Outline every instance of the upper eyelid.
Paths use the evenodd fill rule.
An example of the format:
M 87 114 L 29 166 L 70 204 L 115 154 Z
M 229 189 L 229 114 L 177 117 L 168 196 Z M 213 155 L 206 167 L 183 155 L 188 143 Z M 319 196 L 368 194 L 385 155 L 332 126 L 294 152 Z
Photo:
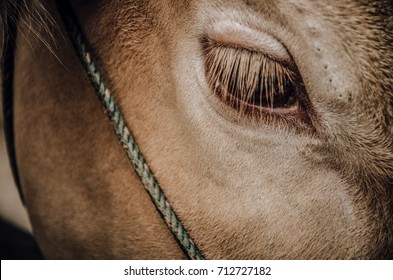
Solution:
M 222 21 L 216 22 L 206 31 L 206 37 L 217 43 L 221 43 L 228 46 L 233 46 L 261 53 L 278 61 L 287 62 L 291 61 L 290 55 L 284 45 L 274 37 L 265 32 L 259 31 L 234 21 L 224 20 Z

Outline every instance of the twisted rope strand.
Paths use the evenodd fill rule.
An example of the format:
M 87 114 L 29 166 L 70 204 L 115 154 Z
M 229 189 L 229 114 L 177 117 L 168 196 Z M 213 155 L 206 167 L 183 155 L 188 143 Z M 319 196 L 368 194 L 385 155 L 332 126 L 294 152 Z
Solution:
M 63 20 L 72 38 L 72 42 L 81 61 L 88 75 L 91 82 L 96 90 L 96 93 L 115 130 L 118 137 L 124 149 L 136 172 L 140 178 L 146 190 L 175 238 L 187 254 L 190 259 L 204 259 L 201 253 L 190 237 L 183 225 L 170 205 L 153 173 L 149 168 L 134 138 L 124 122 L 124 118 L 110 91 L 106 86 L 105 82 L 98 69 L 91 54 L 88 49 L 79 26 L 76 21 L 75 17 L 72 13 L 71 7 L 66 7 L 62 6 L 59 10 L 63 12 Z

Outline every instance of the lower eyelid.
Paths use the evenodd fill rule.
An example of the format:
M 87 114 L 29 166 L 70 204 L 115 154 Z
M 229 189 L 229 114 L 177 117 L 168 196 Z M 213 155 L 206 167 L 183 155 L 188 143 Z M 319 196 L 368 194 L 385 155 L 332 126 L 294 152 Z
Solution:
M 216 96 L 210 95 L 205 96 L 213 111 L 226 121 L 232 124 L 254 130 L 257 129 L 264 129 L 268 127 L 275 127 L 296 133 L 306 133 L 313 136 L 315 133 L 314 129 L 310 123 L 307 114 L 303 114 L 299 117 L 297 113 L 300 105 L 297 105 L 289 110 L 291 112 L 276 112 L 272 113 L 265 109 L 261 112 L 261 116 L 257 118 L 249 116 L 241 117 L 238 112 L 221 101 Z M 285 113 L 282 116 L 281 113 Z

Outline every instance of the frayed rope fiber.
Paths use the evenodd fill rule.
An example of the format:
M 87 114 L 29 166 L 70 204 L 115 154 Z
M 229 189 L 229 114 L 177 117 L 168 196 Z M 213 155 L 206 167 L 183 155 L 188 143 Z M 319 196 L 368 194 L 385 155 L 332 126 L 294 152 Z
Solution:
M 190 259 L 195 259 L 199 260 L 204 259 L 200 251 L 192 240 L 174 211 L 167 200 L 158 182 L 149 168 L 132 135 L 125 123 L 124 118 L 109 89 L 106 87 L 105 82 L 98 69 L 90 52 L 89 52 L 78 23 L 72 9 L 69 5 L 68 1 L 57 1 L 59 6 L 59 10 L 77 53 L 84 67 L 100 101 L 109 118 L 124 149 L 136 172 L 139 176 L 146 190 L 172 233 L 184 252 L 187 254 Z

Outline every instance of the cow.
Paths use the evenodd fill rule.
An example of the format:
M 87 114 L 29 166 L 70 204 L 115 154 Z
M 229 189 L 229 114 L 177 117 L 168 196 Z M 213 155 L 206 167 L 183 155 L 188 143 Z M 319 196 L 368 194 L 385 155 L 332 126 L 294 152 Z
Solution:
M 393 257 L 393 3 L 389 0 L 266 1 L 256 0 L 233 0 L 91 1 L 71 0 L 71 7 L 91 52 L 100 71 L 149 167 L 176 216 L 205 258 L 212 259 L 388 259 Z M 35 1 L 21 4 L 15 48 L 13 115 L 15 158 L 21 189 L 36 240 L 46 258 L 109 259 L 185 259 L 187 255 L 163 220 L 137 175 L 102 109 L 93 87 L 76 53 L 62 17 L 63 11 L 54 1 Z

